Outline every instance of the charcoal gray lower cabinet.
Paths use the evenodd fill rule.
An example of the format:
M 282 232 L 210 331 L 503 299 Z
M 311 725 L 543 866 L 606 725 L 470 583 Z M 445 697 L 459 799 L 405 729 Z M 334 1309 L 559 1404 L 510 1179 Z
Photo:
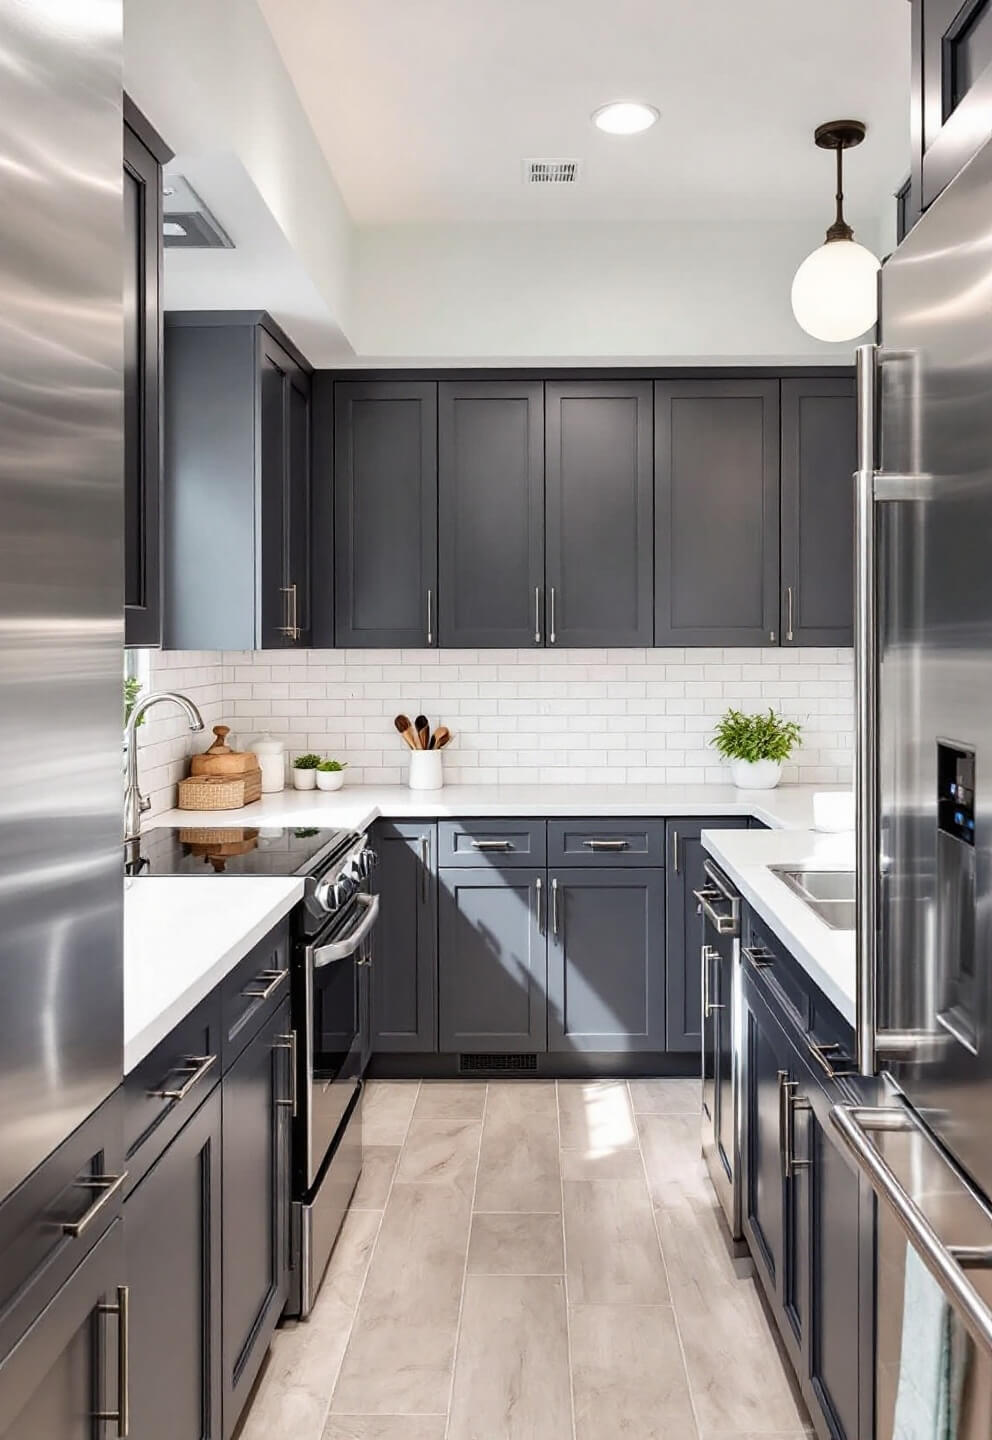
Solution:
M 698 1052 L 702 1041 L 700 952 L 703 941 L 701 910 L 693 892 L 700 889 L 704 882 L 703 864 L 705 856 L 699 836 L 704 829 L 741 829 L 747 826 L 746 818 L 724 818 L 671 820 L 666 823 L 666 938 L 665 953 L 666 975 L 666 1042 L 664 1048 L 670 1052 Z
M 380 861 L 373 875 L 373 886 L 380 899 L 380 912 L 376 927 L 372 971 L 372 1052 L 433 1053 L 437 1051 L 437 826 L 432 823 L 382 823 L 377 827 L 374 844 Z
M 545 624 L 544 497 L 544 386 L 538 381 L 441 382 L 438 387 L 439 588 L 438 620 L 440 645 L 452 647 L 534 647 L 543 645 Z
M 441 869 L 439 893 L 439 1040 L 442 1053 L 535 1053 L 547 1050 L 547 945 L 545 932 L 547 875 L 545 869 L 466 867 Z
M 117 1219 L 57 1292 L 12 1350 L 0 1362 L 0 1440 L 92 1440 L 127 1430 L 119 1424 L 122 1378 L 126 1377 L 127 1320 L 120 1313 L 120 1291 L 126 1272 L 123 1222 Z M 111 1418 L 104 1425 L 93 1419 L 100 1412 Z
M 130 1391 L 131 1431 L 137 1440 L 222 1440 L 221 1359 L 221 1088 L 217 1086 L 128 1198 L 124 1208 L 128 1282 L 130 1287 Z
M 743 1228 L 757 1269 L 764 1283 L 781 1305 L 785 1234 L 784 1138 L 781 1121 L 783 1086 L 789 1078 L 792 1053 L 783 1031 L 745 984 L 743 1011 Z
M 222 1084 L 223 1122 L 222 1160 L 223 1168 L 223 1440 L 230 1440 L 287 1299 L 289 1276 L 290 1112 L 291 1079 L 286 1039 L 291 1024 L 288 998 L 253 1037 L 225 1074 Z
M 810 378 L 781 381 L 781 643 L 786 646 L 851 645 L 853 641 L 853 563 L 854 537 L 853 475 L 857 462 L 856 445 L 857 411 L 853 379 Z
M 655 645 L 756 646 L 779 642 L 779 381 L 708 378 L 655 383 Z
M 335 644 L 362 648 L 438 645 L 437 485 L 437 384 L 397 382 L 342 382 L 335 384 L 335 544 Z
M 652 443 L 651 388 L 650 381 L 571 381 L 546 384 L 546 643 L 559 646 L 644 646 L 653 644 Z
M 548 1047 L 551 1052 L 659 1052 L 665 1050 L 664 943 L 664 871 L 651 868 L 612 869 L 605 866 L 549 870 L 548 1019 Z

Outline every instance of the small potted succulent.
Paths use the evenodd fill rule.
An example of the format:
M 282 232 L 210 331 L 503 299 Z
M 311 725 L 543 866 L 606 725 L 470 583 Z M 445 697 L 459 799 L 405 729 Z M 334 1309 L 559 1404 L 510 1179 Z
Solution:
M 344 780 L 344 772 L 347 767 L 347 762 L 341 762 L 335 759 L 325 759 L 320 762 L 316 770 L 316 782 L 317 788 L 323 791 L 333 791 L 342 787 Z
M 781 777 L 782 764 L 791 754 L 801 737 L 801 726 L 797 721 L 785 719 L 770 709 L 767 713 L 747 714 L 731 708 L 722 717 L 710 742 L 723 758 L 729 762 L 733 782 L 737 787 L 747 789 L 768 789 L 776 787 Z
M 295 789 L 301 791 L 315 789 L 317 772 L 322 759 L 318 754 L 306 753 L 295 758 L 293 762 L 293 784 Z

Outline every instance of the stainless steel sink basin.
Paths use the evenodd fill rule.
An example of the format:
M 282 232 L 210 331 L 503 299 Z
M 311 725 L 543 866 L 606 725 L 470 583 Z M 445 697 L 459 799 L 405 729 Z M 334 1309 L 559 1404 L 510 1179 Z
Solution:
M 805 869 L 783 866 L 771 866 L 772 871 L 816 914 L 831 928 L 839 930 L 854 930 L 856 925 L 856 876 L 854 870 L 840 870 L 836 871 Z

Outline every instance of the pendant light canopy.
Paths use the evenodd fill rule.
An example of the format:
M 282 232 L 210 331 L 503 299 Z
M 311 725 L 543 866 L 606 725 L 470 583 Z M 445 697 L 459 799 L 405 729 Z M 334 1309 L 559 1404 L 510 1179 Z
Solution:
M 860 121 L 844 120 L 822 125 L 813 133 L 816 146 L 836 151 L 837 177 L 836 218 L 826 233 L 825 243 L 805 258 L 794 276 L 791 295 L 793 312 L 800 326 L 815 339 L 838 342 L 855 339 L 871 327 L 877 319 L 877 274 L 881 264 L 872 252 L 855 242 L 853 232 L 843 216 L 843 152 L 863 142 L 867 129 Z

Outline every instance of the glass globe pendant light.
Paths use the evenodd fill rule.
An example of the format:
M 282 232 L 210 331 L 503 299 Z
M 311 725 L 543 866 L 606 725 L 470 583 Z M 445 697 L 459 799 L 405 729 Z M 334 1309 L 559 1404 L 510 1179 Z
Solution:
M 814 132 L 817 147 L 835 150 L 837 171 L 836 218 L 826 233 L 825 243 L 807 256 L 797 271 L 792 284 L 791 298 L 794 315 L 800 326 L 816 339 L 837 342 L 855 339 L 875 324 L 877 316 L 877 278 L 880 262 L 870 250 L 855 242 L 853 231 L 843 216 L 843 152 L 865 140 L 866 128 L 860 121 L 844 120 L 821 125 Z

